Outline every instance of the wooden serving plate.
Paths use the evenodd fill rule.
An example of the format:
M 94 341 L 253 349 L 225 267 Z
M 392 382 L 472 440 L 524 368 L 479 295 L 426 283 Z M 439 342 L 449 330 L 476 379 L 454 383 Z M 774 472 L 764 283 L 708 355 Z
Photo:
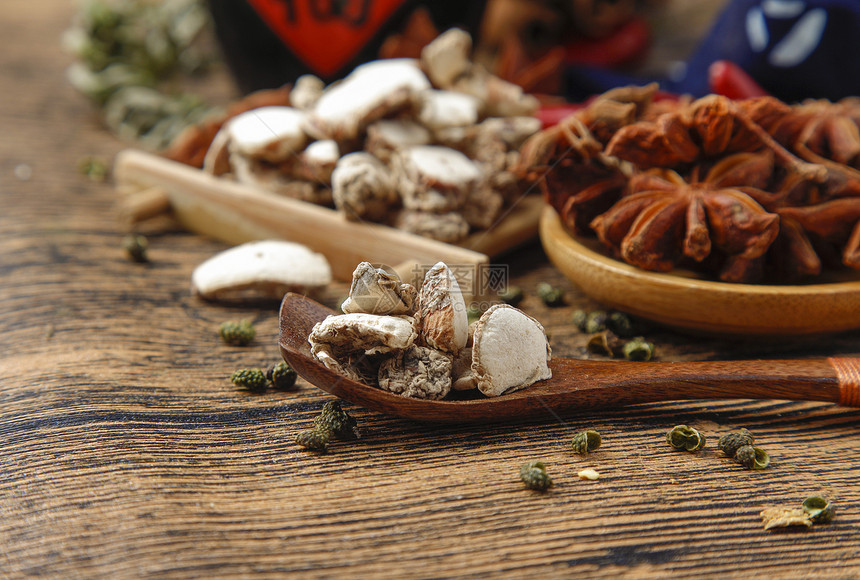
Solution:
M 356 265 L 362 261 L 383 263 L 393 267 L 402 275 L 407 274 L 415 264 L 431 265 L 441 260 L 449 264 L 468 265 L 488 264 L 489 260 L 537 236 L 539 219 L 543 203 L 538 195 L 522 197 L 493 229 L 474 233 L 456 246 L 374 223 L 348 221 L 340 212 L 324 207 L 288 198 L 254 187 L 211 175 L 201 170 L 138 150 L 125 150 L 118 154 L 113 169 L 121 206 L 140 217 L 169 210 L 185 228 L 233 244 L 262 239 L 281 239 L 299 242 L 326 256 L 336 279 L 348 281 Z
M 591 244 L 589 240 L 577 240 L 566 232 L 556 211 L 547 205 L 540 219 L 540 237 L 547 256 L 560 271 L 586 294 L 609 307 L 619 309 L 674 328 L 706 334 L 736 336 L 791 337 L 832 333 L 860 328 L 860 274 L 849 280 L 803 285 L 756 285 L 715 282 L 677 274 L 648 272 L 608 256 L 601 252 L 597 243 Z

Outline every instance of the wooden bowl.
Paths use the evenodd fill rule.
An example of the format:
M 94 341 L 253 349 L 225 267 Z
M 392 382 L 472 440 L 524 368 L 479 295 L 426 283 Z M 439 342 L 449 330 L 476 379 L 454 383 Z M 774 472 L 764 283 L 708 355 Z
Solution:
M 564 228 L 556 211 L 547 205 L 541 217 L 539 230 L 543 246 L 549 258 L 560 271 L 586 294 L 610 308 L 618 309 L 674 328 L 702 334 L 740 336 L 793 337 L 831 333 L 860 328 L 860 274 L 848 280 L 804 285 L 758 285 L 725 283 L 698 279 L 688 273 L 656 273 L 643 270 L 603 254 L 598 241 L 574 239 Z

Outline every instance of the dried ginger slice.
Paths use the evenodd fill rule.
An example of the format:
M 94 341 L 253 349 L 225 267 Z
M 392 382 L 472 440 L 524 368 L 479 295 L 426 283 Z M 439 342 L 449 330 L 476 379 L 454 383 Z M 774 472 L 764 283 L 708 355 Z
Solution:
M 551 350 L 542 325 L 536 320 L 520 310 L 505 304 L 498 304 L 488 308 L 476 324 L 474 336 L 472 369 L 475 375 L 478 388 L 485 396 L 496 396 L 526 387 L 538 381 L 550 378 L 552 374 L 547 364 L 551 358 Z

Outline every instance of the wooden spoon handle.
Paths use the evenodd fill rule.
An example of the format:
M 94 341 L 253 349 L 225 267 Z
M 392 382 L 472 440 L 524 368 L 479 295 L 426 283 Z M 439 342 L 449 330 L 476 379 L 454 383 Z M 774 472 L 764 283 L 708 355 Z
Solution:
M 839 403 L 845 406 L 860 407 L 860 359 L 856 358 L 840 358 L 832 357 L 827 359 L 835 370 L 839 388 Z

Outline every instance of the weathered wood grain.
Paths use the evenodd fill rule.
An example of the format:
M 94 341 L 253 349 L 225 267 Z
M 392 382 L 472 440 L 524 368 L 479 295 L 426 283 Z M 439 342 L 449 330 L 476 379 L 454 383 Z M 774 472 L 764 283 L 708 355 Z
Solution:
M 74 8 L 68 2 L 6 0 L 0 20 L 0 78 L 5 89 L 0 124 L 0 392 L 0 578 L 281 577 L 290 572 L 302 577 L 676 577 L 860 577 L 860 411 L 827 404 L 741 400 L 659 403 L 496 426 L 439 426 L 410 422 L 349 406 L 366 435 L 357 442 L 336 442 L 327 456 L 305 452 L 292 443 L 296 433 L 307 428 L 329 396 L 300 380 L 296 391 L 253 395 L 235 390 L 227 378 L 237 367 L 266 365 L 278 359 L 276 303 L 225 307 L 193 299 L 188 290 L 191 269 L 225 245 L 171 228 L 149 230 L 151 264 L 133 264 L 124 258 L 112 184 L 90 182 L 75 172 L 80 155 L 112 156 L 124 147 L 101 129 L 87 103 L 65 83 L 58 39 Z M 568 322 L 573 308 L 596 306 L 565 283 L 534 244 L 509 256 L 511 276 L 530 293 L 521 306 L 548 326 L 557 355 L 586 357 L 585 340 Z M 661 360 L 772 359 L 860 355 L 860 332 L 789 342 L 726 342 L 650 330 Z M 824 495 L 837 505 L 834 523 L 799 532 L 763 532 L 757 512 L 772 505 L 796 504 L 812 493 Z M 715 446 L 719 435 L 745 425 L 774 459 L 767 471 L 750 472 L 722 456 Z M 665 431 L 681 422 L 701 429 L 710 441 L 700 455 L 673 452 L 665 443 Z M 227 347 L 215 334 L 221 321 L 244 317 L 254 318 L 259 336 L 249 348 Z M 520 464 L 542 458 L 556 484 L 546 495 L 525 490 L 517 477 Z M 588 458 L 571 453 L 570 438 L 584 427 L 602 432 L 604 445 Z M 566 286 L 569 305 L 555 310 L 543 306 L 533 293 L 540 280 Z M 597 482 L 580 481 L 575 473 L 586 466 L 602 473 Z M 27 182 L 14 178 L 14 168 L 23 162 L 33 169 Z M 337 285 L 323 298 L 332 305 L 346 288 Z M 223 99 L 223 78 L 209 88 Z

